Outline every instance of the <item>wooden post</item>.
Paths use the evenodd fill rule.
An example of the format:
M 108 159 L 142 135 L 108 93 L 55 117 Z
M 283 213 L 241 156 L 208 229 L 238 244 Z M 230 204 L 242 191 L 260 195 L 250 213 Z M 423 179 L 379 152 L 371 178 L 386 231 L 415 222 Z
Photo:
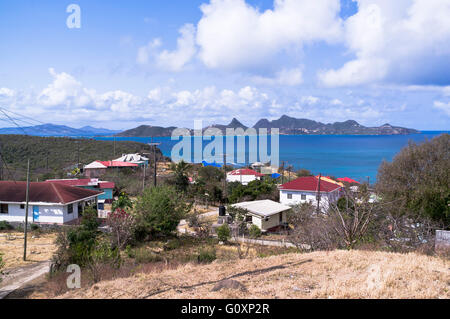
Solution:
M 27 240 L 27 234 L 28 220 L 29 200 L 29 177 L 30 165 L 30 161 L 28 158 L 27 169 L 27 173 L 26 192 L 26 197 L 25 216 L 24 236 L 24 249 L 23 260 L 26 261 Z

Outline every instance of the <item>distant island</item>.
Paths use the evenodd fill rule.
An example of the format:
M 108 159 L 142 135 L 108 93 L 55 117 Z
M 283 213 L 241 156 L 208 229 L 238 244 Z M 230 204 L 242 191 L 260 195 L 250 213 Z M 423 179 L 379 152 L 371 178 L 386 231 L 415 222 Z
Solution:
M 269 134 L 272 128 L 279 128 L 280 135 L 338 135 L 342 134 L 349 135 L 407 135 L 420 132 L 414 129 L 393 126 L 388 123 L 378 127 L 366 127 L 353 120 L 349 120 L 344 122 L 338 122 L 327 124 L 307 119 L 299 119 L 283 115 L 279 119 L 270 121 L 266 119 L 261 119 L 252 127 L 258 130 L 261 128 L 267 128 Z M 100 136 L 133 137 L 165 137 L 170 136 L 177 127 L 173 126 L 167 127 L 146 125 L 142 125 L 132 129 L 124 131 L 99 128 L 95 128 L 91 126 L 85 126 L 81 128 L 73 128 L 65 125 L 45 124 L 20 128 L 14 127 L 0 128 L 0 135 L 26 135 L 46 137 L 96 137 Z M 224 135 L 227 128 L 238 128 L 247 129 L 247 127 L 234 117 L 228 125 L 216 124 L 203 128 L 203 132 L 209 128 L 215 128 L 220 129 Z
M 307 119 L 299 119 L 283 115 L 279 119 L 270 121 L 266 119 L 261 119 L 252 127 L 256 129 L 267 128 L 269 133 L 272 128 L 279 128 L 279 133 L 283 135 L 342 135 L 402 135 L 420 133 L 418 130 L 385 124 L 378 127 L 366 127 L 353 120 L 349 120 L 344 122 L 338 122 L 327 124 Z M 118 137 L 148 137 L 152 136 L 157 137 L 171 136 L 172 132 L 177 127 L 167 127 L 144 125 L 140 126 L 114 135 Z M 241 128 L 245 129 L 249 128 L 234 118 L 228 125 L 216 124 L 206 127 L 203 130 L 210 128 L 219 128 L 224 135 L 227 128 Z
M 111 136 L 121 131 L 117 130 L 112 130 L 100 128 L 95 128 L 91 126 L 85 126 L 78 129 L 63 125 L 47 124 L 40 125 L 24 127 L 14 127 L 0 128 L 0 135 L 26 135 L 46 137 L 81 137 L 104 136 Z

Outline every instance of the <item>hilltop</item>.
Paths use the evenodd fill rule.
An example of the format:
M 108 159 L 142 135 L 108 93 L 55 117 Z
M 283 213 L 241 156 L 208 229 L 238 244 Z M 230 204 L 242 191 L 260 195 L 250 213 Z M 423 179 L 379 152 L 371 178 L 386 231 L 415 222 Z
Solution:
M 336 122 L 327 124 L 307 119 L 300 119 L 282 115 L 279 119 L 270 121 L 267 119 L 261 119 L 254 124 L 253 128 L 258 129 L 267 127 L 269 134 L 272 128 L 279 128 L 279 133 L 286 135 L 304 134 L 325 135 L 337 135 L 341 134 L 354 135 L 394 135 L 419 133 L 418 130 L 394 126 L 387 123 L 378 127 L 366 127 L 353 120 L 341 122 Z M 134 137 L 165 136 L 171 136 L 172 131 L 177 127 L 165 127 L 142 125 L 138 127 L 115 135 L 117 136 Z M 214 124 L 204 128 L 203 131 L 209 128 L 215 128 L 220 129 L 224 135 L 227 128 L 240 128 L 247 129 L 248 127 L 235 118 L 228 124 Z
M 199 298 L 230 298 L 234 299 L 263 298 L 450 298 L 448 269 L 450 265 L 449 261 L 443 258 L 421 255 L 414 253 L 405 254 L 370 251 L 337 251 L 301 254 L 294 253 L 269 257 L 224 261 L 216 261 L 208 265 L 187 264 L 176 269 L 157 271 L 138 274 L 132 277 L 100 282 L 91 287 L 74 290 L 58 298 L 178 298 L 182 299 Z M 215 284 L 224 279 L 234 279 L 244 285 L 245 290 L 223 289 L 219 291 L 211 291 Z
M 95 160 L 111 160 L 119 157 L 125 153 L 135 153 L 144 151 L 149 152 L 149 146 L 145 144 L 131 141 L 116 141 L 114 146 L 114 141 L 102 141 L 90 139 L 79 139 L 60 137 L 42 137 L 22 135 L 0 135 L 0 150 L 9 169 L 14 172 L 15 178 L 19 179 L 23 178 L 27 163 L 27 158 L 30 158 L 30 162 L 31 170 L 36 173 L 59 171 L 66 167 L 77 163 L 78 159 L 78 148 L 79 150 L 79 159 L 82 164 L 87 164 Z M 8 174 L 7 170 L 3 169 L 4 178 L 12 178 Z M 158 150 L 157 156 L 161 159 L 162 153 Z M 47 168 L 47 157 L 48 159 L 48 171 Z

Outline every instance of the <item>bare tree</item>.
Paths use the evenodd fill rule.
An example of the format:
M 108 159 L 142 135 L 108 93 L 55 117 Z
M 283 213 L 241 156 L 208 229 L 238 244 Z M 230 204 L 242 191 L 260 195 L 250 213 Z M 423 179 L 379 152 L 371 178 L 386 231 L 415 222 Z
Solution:
M 328 218 L 335 232 L 343 241 L 347 249 L 352 249 L 359 241 L 363 239 L 374 216 L 377 205 L 370 202 L 370 192 L 363 192 L 355 193 L 344 188 L 344 196 L 336 203 L 330 204 L 328 215 Z
M 288 231 L 287 240 L 294 245 L 301 251 L 316 250 L 329 250 L 337 247 L 337 243 L 335 234 L 325 215 L 321 214 L 317 214 L 315 207 L 310 203 L 303 203 L 295 206 L 288 212 L 288 223 L 293 227 Z

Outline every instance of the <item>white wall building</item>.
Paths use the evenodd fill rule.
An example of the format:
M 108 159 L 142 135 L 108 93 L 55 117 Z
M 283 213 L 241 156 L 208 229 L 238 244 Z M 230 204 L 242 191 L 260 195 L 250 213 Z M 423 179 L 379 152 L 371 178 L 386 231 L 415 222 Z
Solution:
M 29 192 L 28 223 L 35 223 L 64 224 L 75 220 L 79 218 L 83 209 L 87 206 L 96 206 L 98 202 L 98 196 L 103 193 L 71 186 L 46 182 L 31 182 Z M 0 181 L 0 221 L 17 222 L 24 222 L 26 214 L 26 182 Z
M 227 173 L 227 182 L 239 182 L 244 185 L 246 185 L 250 182 L 256 180 L 260 180 L 263 175 L 264 177 L 264 174 L 259 173 L 251 169 L 238 169 Z
M 234 204 L 231 206 L 242 208 L 248 211 L 247 222 L 251 223 L 257 226 L 264 232 L 265 232 L 287 222 L 287 211 L 292 207 L 278 203 L 271 200 L 258 200 L 256 201 L 250 201 Z
M 322 180 L 320 182 L 320 192 L 319 189 L 319 179 L 313 176 L 309 176 L 307 177 L 301 177 L 279 186 L 280 194 L 280 203 L 291 206 L 303 203 L 309 202 L 315 206 L 317 205 L 317 195 L 320 195 L 320 200 L 319 205 L 321 210 L 325 212 L 328 210 L 330 203 L 336 203 L 342 194 L 341 192 L 342 186 Z

